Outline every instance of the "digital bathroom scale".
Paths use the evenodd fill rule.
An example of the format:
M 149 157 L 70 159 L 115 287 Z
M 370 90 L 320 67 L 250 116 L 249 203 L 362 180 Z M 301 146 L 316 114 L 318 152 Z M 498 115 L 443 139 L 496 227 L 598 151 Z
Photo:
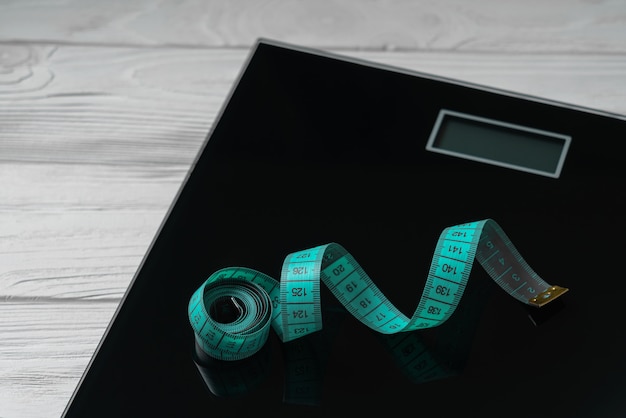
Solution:
M 511 417 L 616 417 L 626 413 L 626 340 L 623 323 L 626 282 L 623 277 L 626 158 L 623 151 L 626 129 L 625 117 L 261 39 L 252 51 L 223 108 L 68 405 L 63 417 L 220 417 L 243 416 L 306 417 L 423 414 L 445 417 L 488 414 Z M 202 344 L 215 333 L 204 326 L 200 340 L 192 326 L 197 292 L 214 273 L 233 266 L 260 272 L 280 282 L 285 263 L 331 242 L 341 245 L 377 287 L 347 307 L 323 281 L 315 290 L 321 306 L 317 311 L 292 310 L 288 316 L 297 323 L 288 332 L 299 333 L 313 314 L 321 315 L 323 328 L 285 343 L 273 328 L 248 358 L 219 358 Z M 546 293 L 504 267 L 494 278 L 481 261 L 496 260 L 512 246 L 501 240 L 492 254 L 483 254 L 491 245 L 477 225 L 485 219 L 498 224 L 529 267 L 546 282 L 565 292 L 539 307 L 515 298 L 497 281 L 505 277 L 520 284 L 516 291 Z M 421 306 L 424 324 L 433 324 L 451 290 L 459 294 L 452 314 L 440 324 L 396 333 L 380 333 L 359 319 L 359 305 L 384 300 L 395 309 L 367 311 L 369 322 L 399 311 L 409 317 Z M 227 325 L 253 310 L 241 296 L 222 296 L 207 305 L 204 315 Z M 362 290 L 364 283 L 345 278 L 343 255 L 324 250 L 315 255 L 345 291 Z M 462 267 L 454 261 L 442 261 L 441 250 L 452 260 L 466 252 L 464 285 L 445 282 Z M 289 303 L 313 288 L 291 287 L 283 299 L 269 298 L 266 307 Z M 420 306 L 426 286 L 440 301 Z M 309 270 L 306 264 L 285 269 L 292 278 Z M 469 228 L 476 238 L 470 243 L 457 241 Z

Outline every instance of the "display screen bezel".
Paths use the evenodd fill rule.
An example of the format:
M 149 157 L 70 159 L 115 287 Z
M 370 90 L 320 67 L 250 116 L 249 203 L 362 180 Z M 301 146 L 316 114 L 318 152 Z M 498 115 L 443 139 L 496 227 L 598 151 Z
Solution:
M 506 122 L 446 109 L 441 109 L 439 113 L 425 148 L 430 151 L 536 174 L 556 178 L 560 176 L 571 141 L 571 136 L 567 135 Z M 465 124 L 468 129 L 467 136 L 460 137 L 458 132 L 450 134 L 449 126 L 452 122 Z M 477 129 L 482 131 L 489 130 L 490 136 L 477 139 L 477 135 L 470 132 Z M 549 141 L 551 148 L 558 147 L 556 151 L 546 152 L 545 146 Z M 487 153 L 484 147 L 489 144 L 498 146 Z M 540 162 L 539 158 L 544 159 L 548 158 L 549 168 L 544 168 L 546 161 Z M 532 158 L 539 155 L 537 159 Z

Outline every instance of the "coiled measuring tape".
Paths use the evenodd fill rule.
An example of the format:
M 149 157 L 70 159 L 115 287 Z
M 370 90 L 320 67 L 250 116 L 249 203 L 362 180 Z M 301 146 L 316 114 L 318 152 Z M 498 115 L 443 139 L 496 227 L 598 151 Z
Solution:
M 347 250 L 335 242 L 288 254 L 284 261 L 280 281 L 256 270 L 244 267 L 229 267 L 216 271 L 192 294 L 188 306 L 188 315 L 197 343 L 206 354 L 215 359 L 231 361 L 250 357 L 263 347 L 272 328 L 284 343 L 323 329 L 320 294 L 322 281 L 342 305 L 363 324 L 382 334 L 391 334 L 435 327 L 442 324 L 454 313 L 466 287 L 475 258 L 495 282 L 511 296 L 528 305 L 540 307 L 564 294 L 569 289 L 548 284 L 528 265 L 499 225 L 492 218 L 444 228 L 438 239 L 424 288 L 416 310 L 408 317 L 390 302 Z
M 464 292 L 463 298 L 452 317 L 441 326 L 436 334 L 431 333 L 427 336 L 421 330 L 391 334 L 374 333 L 379 343 L 383 346 L 388 357 L 411 384 L 421 384 L 458 375 L 463 369 L 469 357 L 476 328 L 491 288 L 485 281 L 470 283 Z M 333 300 L 322 305 L 324 326 L 322 330 L 287 343 L 281 347 L 284 376 L 283 403 L 295 405 L 321 405 L 323 396 L 326 368 L 336 336 L 340 333 L 343 321 L 349 312 Z M 266 379 L 273 367 L 267 343 L 257 353 L 239 361 L 221 361 L 208 356 L 195 341 L 192 358 L 208 390 L 219 398 L 239 398 L 255 391 Z

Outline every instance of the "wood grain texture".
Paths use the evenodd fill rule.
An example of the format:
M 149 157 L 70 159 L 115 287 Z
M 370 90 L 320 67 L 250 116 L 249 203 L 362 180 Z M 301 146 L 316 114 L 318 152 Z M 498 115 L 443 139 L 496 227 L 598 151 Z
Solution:
M 251 0 L 226 1 L 188 0 L 179 1 L 157 0 L 114 1 L 82 0 L 41 1 L 37 0 L 3 0 L 0 12 L 0 38 L 12 41 L 41 41 L 117 45 L 247 47 L 258 37 L 274 38 L 309 46 L 344 49 L 501 51 L 626 52 L 626 40 L 621 36 L 626 15 L 626 3 L 620 0 L 485 0 L 468 2 L 464 0 L 380 0 L 376 1 L 340 0 L 329 1 Z
M 483 0 L 470 4 L 465 1 L 356 1 L 312 2 L 276 1 L 192 1 L 0 0 L 0 417 L 59 417 L 120 300 L 137 269 L 232 86 L 253 42 L 260 36 L 311 47 L 319 47 L 353 57 L 626 115 L 626 3 L 620 1 L 557 0 L 548 2 Z

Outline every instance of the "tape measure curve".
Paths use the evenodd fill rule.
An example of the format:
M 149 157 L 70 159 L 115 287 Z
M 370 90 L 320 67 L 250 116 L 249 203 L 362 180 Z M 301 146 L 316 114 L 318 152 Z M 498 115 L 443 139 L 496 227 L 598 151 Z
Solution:
M 426 282 L 417 307 L 411 316 L 406 316 L 388 300 L 348 251 L 338 243 L 329 243 L 289 254 L 283 262 L 280 282 L 261 272 L 245 267 L 229 267 L 216 271 L 192 294 L 188 306 L 188 316 L 198 345 L 211 357 L 222 360 L 240 360 L 251 356 L 263 348 L 272 327 L 282 342 L 291 341 L 322 329 L 320 286 L 322 281 L 346 309 L 363 324 L 384 335 L 435 327 L 445 322 L 454 312 L 464 292 L 474 260 L 478 261 L 494 281 L 511 296 L 525 304 L 540 307 L 566 293 L 567 288 L 548 284 L 529 266 L 499 225 L 492 218 L 444 228 L 438 239 Z

